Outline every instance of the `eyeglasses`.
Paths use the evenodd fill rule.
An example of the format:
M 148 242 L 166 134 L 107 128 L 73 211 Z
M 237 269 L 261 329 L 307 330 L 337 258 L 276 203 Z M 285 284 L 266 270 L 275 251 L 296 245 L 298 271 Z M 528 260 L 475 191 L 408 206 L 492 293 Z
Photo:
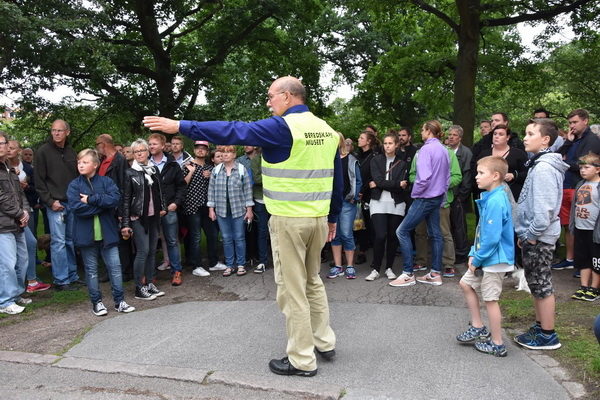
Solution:
M 94 145 L 98 146 L 104 144 L 103 142 L 98 142 Z
M 136 154 L 140 154 L 144 153 L 148 151 L 148 149 L 145 149 L 141 150 L 134 150 L 133 153 Z
M 58 133 L 65 132 L 68 130 L 64 129 L 51 129 L 51 133 Z
M 280 92 L 272 94 L 268 94 L 267 96 L 267 100 L 271 100 L 277 95 L 285 93 L 285 91 L 281 92 Z
M 0 142 L 0 145 L 6 145 L 9 143 L 6 141 L 2 142 Z

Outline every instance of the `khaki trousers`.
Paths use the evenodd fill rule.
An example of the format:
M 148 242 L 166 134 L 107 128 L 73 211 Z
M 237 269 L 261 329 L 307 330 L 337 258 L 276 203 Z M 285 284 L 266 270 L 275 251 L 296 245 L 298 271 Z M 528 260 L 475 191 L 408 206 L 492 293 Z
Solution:
M 455 252 L 454 243 L 451 232 L 450 219 L 450 207 L 440 209 L 440 228 L 443 238 L 444 246 L 443 248 L 442 263 L 444 267 L 454 267 L 455 259 Z M 422 221 L 415 230 L 415 248 L 416 246 L 415 264 L 429 266 L 431 265 L 430 255 L 428 251 L 428 245 L 427 226 L 425 221 Z
M 273 215 L 269 221 L 269 229 L 271 237 L 275 280 L 277 287 L 277 302 L 286 319 L 286 328 L 288 340 L 286 352 L 292 365 L 301 370 L 313 370 L 317 368 L 314 347 L 322 351 L 332 350 L 335 346 L 335 335 L 329 324 L 329 310 L 327 297 L 322 280 L 319 275 L 321 263 L 321 250 L 326 241 L 328 231 L 326 217 L 298 218 Z

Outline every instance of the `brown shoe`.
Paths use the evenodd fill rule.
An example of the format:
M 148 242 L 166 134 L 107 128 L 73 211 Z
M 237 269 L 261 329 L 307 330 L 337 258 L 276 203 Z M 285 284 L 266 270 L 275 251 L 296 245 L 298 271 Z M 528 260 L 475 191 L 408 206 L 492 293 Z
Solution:
M 174 272 L 171 282 L 172 286 L 179 286 L 182 284 L 182 280 L 181 273 L 180 271 L 175 271 L 177 272 Z

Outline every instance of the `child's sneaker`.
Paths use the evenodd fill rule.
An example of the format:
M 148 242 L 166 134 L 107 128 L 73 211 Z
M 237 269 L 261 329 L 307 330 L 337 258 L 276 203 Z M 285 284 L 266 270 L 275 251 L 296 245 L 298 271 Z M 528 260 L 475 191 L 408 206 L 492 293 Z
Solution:
M 572 299 L 585 300 L 585 294 L 588 290 L 588 287 L 581 286 L 571 297 Z
M 573 269 L 574 267 L 574 260 L 570 260 L 564 259 L 558 263 L 554 264 L 551 266 L 551 270 L 556 270 Z
M 485 325 L 481 328 L 477 328 L 470 325 L 468 329 L 464 332 L 460 334 L 456 337 L 457 341 L 464 343 L 469 343 L 481 339 L 486 339 L 490 337 L 490 333 Z
M 348 279 L 356 279 L 356 272 L 354 267 L 352 266 L 347 266 L 345 270 L 345 277 Z
M 326 278 L 333 279 L 339 276 L 343 276 L 344 275 L 344 271 L 343 267 L 339 266 L 333 266 L 335 267 L 331 267 L 327 276 L 328 277 Z
M 529 328 L 527 332 L 518 335 L 514 337 L 514 341 L 517 342 L 523 342 L 536 335 L 541 331 L 541 326 L 536 322 Z
M 493 355 L 497 357 L 507 357 L 507 352 L 505 344 L 498 345 L 494 343 L 491 339 L 485 340 L 487 341 L 476 342 L 474 346 L 476 350 L 485 353 Z
M 527 337 L 522 340 L 516 340 L 516 343 L 526 348 L 534 350 L 553 350 L 562 347 L 556 332 L 548 335 L 540 331 L 537 334 Z
M 589 287 L 583 295 L 584 296 L 580 299 L 587 301 L 592 302 L 600 298 L 600 290 L 598 289 Z

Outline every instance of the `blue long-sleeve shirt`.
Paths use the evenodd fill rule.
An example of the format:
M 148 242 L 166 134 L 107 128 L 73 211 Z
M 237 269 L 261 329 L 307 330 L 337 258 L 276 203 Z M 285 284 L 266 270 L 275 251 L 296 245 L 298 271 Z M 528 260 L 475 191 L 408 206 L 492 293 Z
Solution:
M 209 121 L 201 122 L 184 120 L 180 121 L 179 129 L 181 133 L 195 140 L 203 140 L 222 145 L 249 145 L 262 147 L 262 156 L 268 163 L 278 163 L 289 159 L 293 143 L 293 138 L 290 130 L 284 119 L 278 116 L 274 116 L 269 118 L 252 122 L 230 121 Z M 341 160 L 337 153 L 334 162 L 334 172 L 332 196 L 329 209 L 328 222 L 335 223 L 341 210 L 343 196 L 343 180 Z M 284 114 L 299 113 L 310 111 L 306 105 L 296 105 L 288 109 Z

